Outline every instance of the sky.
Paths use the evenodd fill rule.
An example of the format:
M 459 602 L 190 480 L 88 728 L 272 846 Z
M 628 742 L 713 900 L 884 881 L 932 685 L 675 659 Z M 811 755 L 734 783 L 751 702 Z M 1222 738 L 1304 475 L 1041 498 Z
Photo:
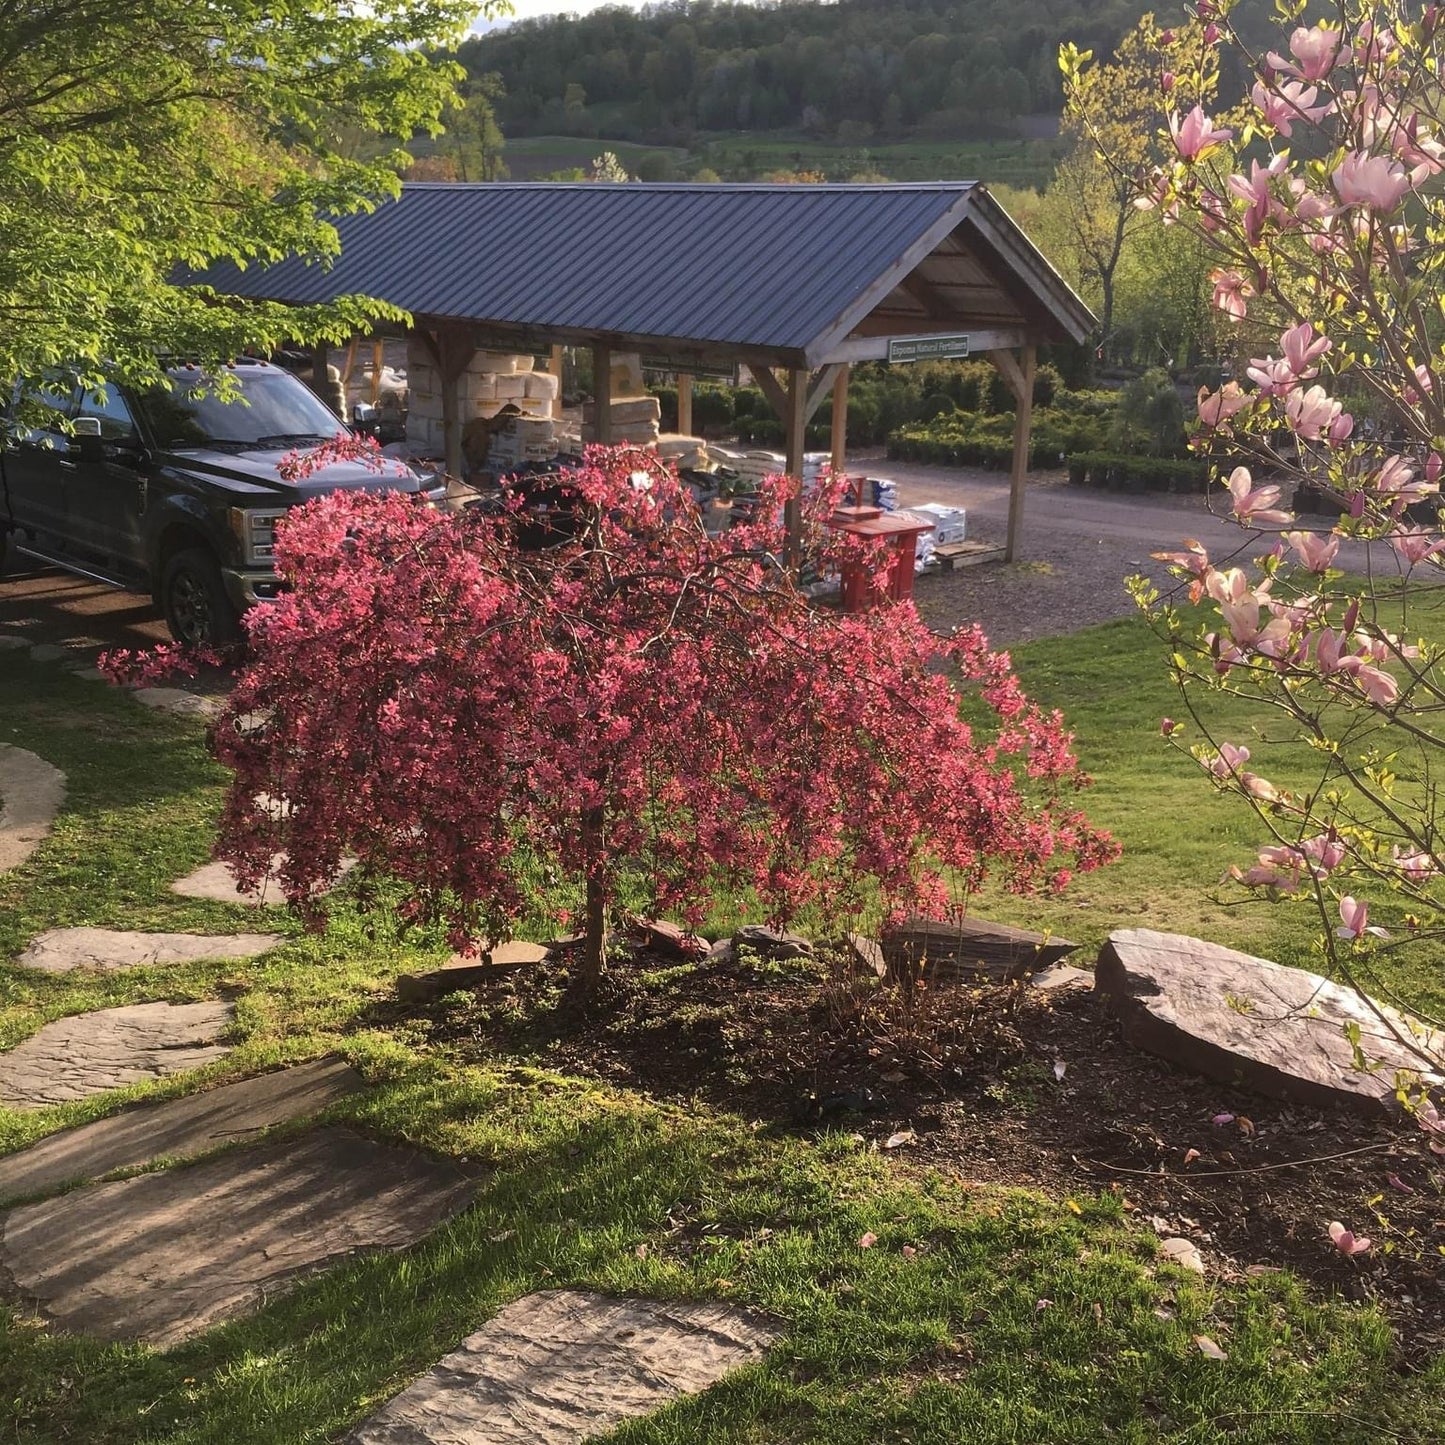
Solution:
M 509 18 L 514 20 L 559 13 L 582 13 L 598 8 L 605 3 L 620 4 L 630 4 L 632 8 L 637 8 L 641 0 L 512 0 L 513 15 Z M 489 22 L 479 19 L 472 27 L 474 31 L 483 31 L 496 25 L 509 23 L 507 19 Z

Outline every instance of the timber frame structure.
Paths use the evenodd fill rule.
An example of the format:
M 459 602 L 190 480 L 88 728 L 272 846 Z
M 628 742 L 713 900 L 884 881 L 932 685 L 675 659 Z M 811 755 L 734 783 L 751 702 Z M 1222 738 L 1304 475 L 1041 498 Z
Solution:
M 476 349 L 555 355 L 563 344 L 592 348 L 598 440 L 609 440 L 612 354 L 639 351 L 678 374 L 679 431 L 691 431 L 691 375 L 720 366 L 747 365 L 783 424 L 788 472 L 801 477 L 806 426 L 826 397 L 833 397 L 832 461 L 845 468 L 848 376 L 852 364 L 926 355 L 988 357 L 1017 399 L 1006 558 L 1016 553 L 1023 515 L 1037 346 L 1086 339 L 1096 324 L 1090 312 L 980 183 L 895 185 L 407 184 L 398 200 L 336 220 L 341 254 L 328 262 L 298 258 L 245 270 L 222 264 L 194 280 L 225 295 L 298 304 L 325 302 L 346 294 L 376 297 L 408 311 L 442 378 L 447 470 L 461 471 L 461 412 L 456 384 Z

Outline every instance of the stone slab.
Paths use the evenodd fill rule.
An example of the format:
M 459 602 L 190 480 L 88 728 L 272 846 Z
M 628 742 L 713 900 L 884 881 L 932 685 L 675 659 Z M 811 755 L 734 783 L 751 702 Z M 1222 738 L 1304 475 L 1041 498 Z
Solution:
M 234 1011 L 230 1004 L 210 1001 L 178 1005 L 156 1002 L 107 1009 L 56 1019 L 0 1057 L 0 1101 L 16 1108 L 37 1108 L 194 1069 L 226 1056 L 232 1046 L 217 1042 L 233 1023 Z
M 31 646 L 29 655 L 31 660 L 35 662 L 57 662 L 66 660 L 72 656 L 70 649 L 56 644 L 44 643 L 39 643 Z
M 354 1431 L 347 1445 L 577 1445 L 629 1419 L 651 1413 L 679 1396 L 704 1390 L 731 1370 L 760 1359 L 776 1335 L 762 1319 L 725 1306 L 617 1299 L 571 1290 L 539 1292 L 517 1300 Z
M 294 1139 L 230 1152 L 199 1163 L 86 1187 L 44 1202 L 15 1208 L 0 1218 L 0 1265 L 18 1290 L 51 1324 L 107 1340 L 139 1340 L 166 1348 L 260 1306 L 299 1278 L 362 1250 L 403 1249 L 468 1204 L 476 1182 L 451 1165 L 338 1128 L 328 1128 Z
M 185 877 L 171 884 L 171 891 L 184 896 L 251 907 L 270 905 L 284 906 L 285 901 L 278 875 L 283 856 L 278 854 L 273 859 L 271 871 L 256 890 L 245 892 L 239 889 L 229 865 L 219 861 L 203 865 Z M 355 859 L 345 859 L 333 885 L 355 865 Z M 321 888 L 320 893 L 328 892 L 330 888 Z
M 61 771 L 31 752 L 8 744 L 0 744 L 0 874 L 15 868 L 26 861 L 48 836 L 65 794 L 65 776 Z
M 1077 949 L 1077 944 L 1065 939 L 977 919 L 936 920 L 914 916 L 884 930 L 881 942 L 890 975 L 906 983 L 921 976 L 929 982 L 1000 983 L 1014 981 L 1053 965 Z
M 15 651 L 26 649 L 32 645 L 26 638 L 12 634 L 0 634 L 0 652 Z
M 191 716 L 209 719 L 218 715 L 223 704 L 220 699 L 191 693 L 181 689 L 162 687 L 133 688 L 129 693 L 136 702 L 153 709 L 183 716 Z
M 1066 992 L 1071 990 L 1093 988 L 1094 975 L 1089 971 L 1058 963 L 1032 975 L 1028 981 L 1032 987 L 1046 993 Z
M 397 995 L 402 1001 L 417 1003 L 431 1002 L 452 992 L 464 991 L 544 962 L 548 956 L 547 946 L 518 940 L 485 947 L 474 955 L 455 954 L 439 968 L 420 974 L 399 975 L 396 982 Z
M 256 956 L 286 941 L 281 935 L 252 933 L 211 936 L 189 934 L 133 932 L 87 927 L 47 930 L 36 937 L 17 960 L 20 965 L 58 974 L 76 969 L 116 970 L 205 959 L 247 958 Z
M 1430 1037 L 1424 1026 L 1311 972 L 1291 968 L 1189 937 L 1146 929 L 1129 929 L 1113 932 L 1099 954 L 1094 987 L 1114 1001 L 1126 1040 L 1192 1071 L 1272 1097 L 1323 1107 L 1345 1105 L 1370 1114 L 1394 1110 L 1396 1070 L 1423 1070 L 1439 1084 L 1445 1069 L 1445 1040 Z M 1365 1058 L 1380 1065 L 1369 1071 L 1357 1069 L 1345 1025 L 1358 1024 Z M 1419 1038 L 1441 1063 L 1434 1073 L 1393 1031 Z
M 190 1157 L 248 1137 L 275 1124 L 313 1114 L 363 1085 L 362 1077 L 341 1059 L 327 1058 L 225 1084 L 192 1095 L 130 1107 L 117 1114 L 45 1138 L 25 1150 L 0 1159 L 0 1202 L 54 1191 L 57 1187 L 164 1160 Z

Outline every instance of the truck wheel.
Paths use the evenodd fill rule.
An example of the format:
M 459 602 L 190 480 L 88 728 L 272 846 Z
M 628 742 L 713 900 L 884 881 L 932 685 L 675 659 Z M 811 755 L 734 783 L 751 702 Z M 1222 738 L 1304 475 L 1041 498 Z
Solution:
M 161 578 L 160 599 L 169 630 L 177 642 L 194 647 L 222 647 L 237 641 L 241 632 L 238 614 L 226 592 L 219 566 L 211 553 L 200 547 L 178 551 L 166 561 Z

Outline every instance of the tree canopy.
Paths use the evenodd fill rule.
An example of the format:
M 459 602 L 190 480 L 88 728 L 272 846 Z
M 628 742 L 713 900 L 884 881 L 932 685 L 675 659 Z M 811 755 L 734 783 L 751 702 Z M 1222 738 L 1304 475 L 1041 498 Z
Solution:
M 326 258 L 338 246 L 330 218 L 394 193 L 399 159 L 385 140 L 437 129 L 460 70 L 436 59 L 436 47 L 455 43 L 479 7 L 475 0 L 388 0 L 357 7 L 343 0 L 217 0 L 202 7 L 177 0 L 0 0 L 0 375 L 33 374 L 46 367 L 75 364 L 93 378 L 102 364 L 135 381 L 154 375 L 157 353 L 181 354 L 212 364 L 249 346 L 275 346 L 284 340 L 338 337 L 388 308 L 353 297 L 326 309 L 300 310 L 232 301 L 176 284 L 184 267 L 198 270 L 223 257 L 246 266 L 296 252 Z

